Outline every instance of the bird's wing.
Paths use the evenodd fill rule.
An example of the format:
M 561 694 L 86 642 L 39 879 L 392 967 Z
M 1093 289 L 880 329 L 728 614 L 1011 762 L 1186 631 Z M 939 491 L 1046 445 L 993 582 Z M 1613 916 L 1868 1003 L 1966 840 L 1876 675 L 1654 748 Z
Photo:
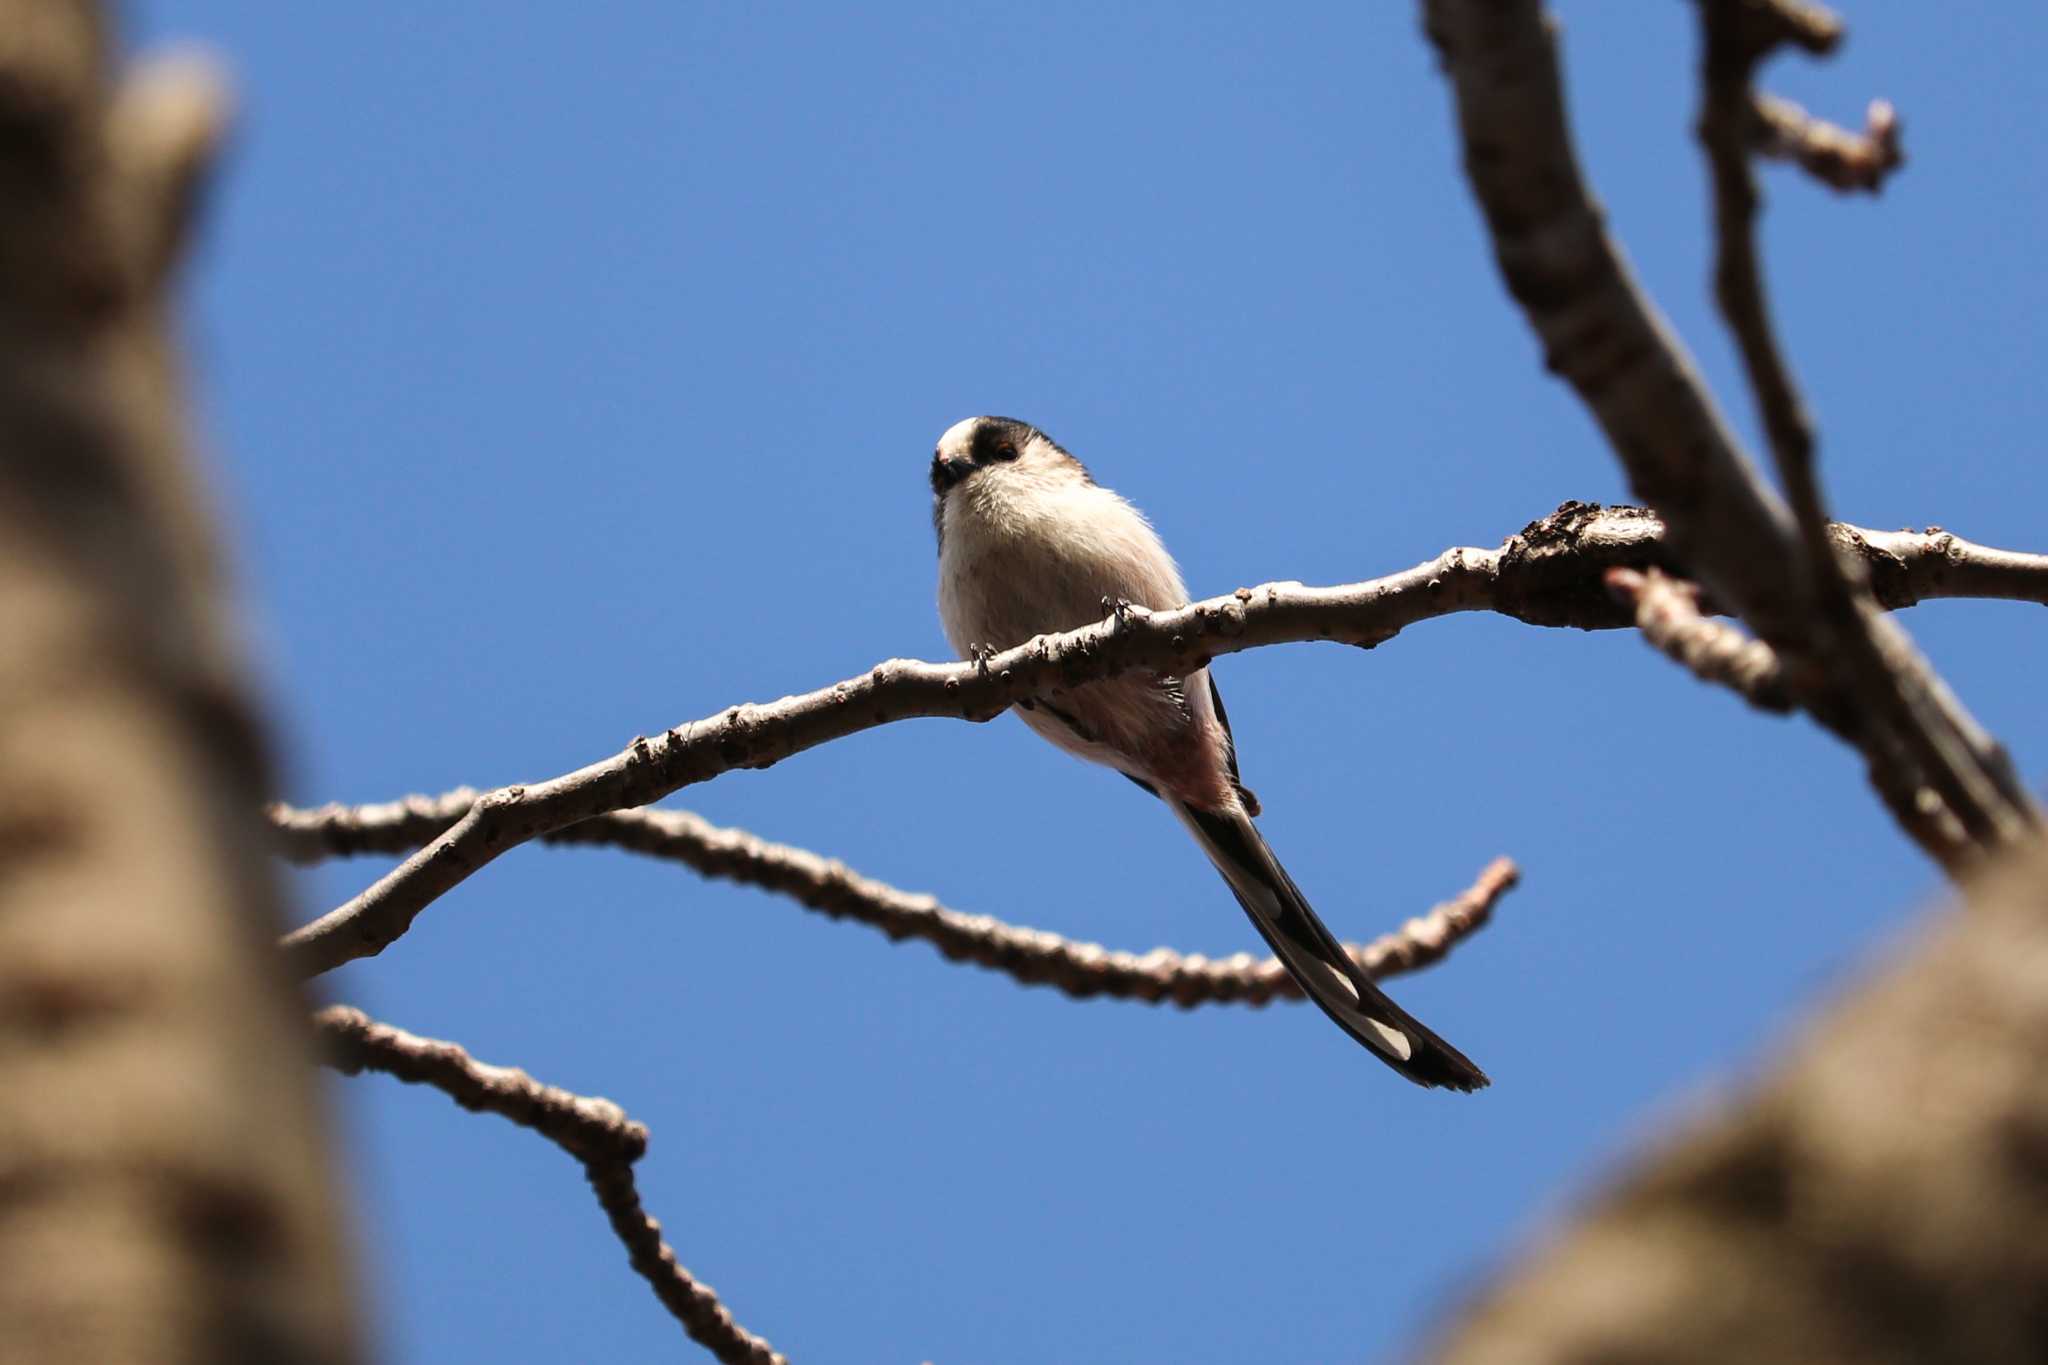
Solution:
M 1213 675 L 1205 669 L 1208 694 L 1217 722 L 1223 733 L 1228 770 L 1233 786 L 1250 815 L 1255 816 L 1261 813 L 1261 804 L 1255 794 L 1241 782 L 1236 746 L 1227 714 Z

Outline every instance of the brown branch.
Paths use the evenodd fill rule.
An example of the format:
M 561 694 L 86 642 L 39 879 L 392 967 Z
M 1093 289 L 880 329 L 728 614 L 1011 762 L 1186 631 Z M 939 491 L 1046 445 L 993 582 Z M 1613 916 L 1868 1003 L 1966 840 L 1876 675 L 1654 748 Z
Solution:
M 1676 559 L 1773 642 L 1804 627 L 1807 587 L 1789 517 L 1745 455 L 1668 322 L 1641 290 L 1585 186 L 1568 134 L 1553 21 L 1535 0 L 1425 0 L 1426 24 L 1452 85 L 1468 177 L 1488 224 L 1501 273 L 1542 343 L 1546 366 L 1573 385 L 1616 450 L 1635 489 L 1665 520 Z
M 661 1237 L 660 1226 L 641 1206 L 631 1167 L 646 1151 L 648 1131 L 609 1100 L 584 1096 L 539 1083 L 521 1070 L 483 1064 L 454 1043 L 423 1038 L 375 1021 L 353 1007 L 332 1006 L 314 1016 L 331 1066 L 349 1076 L 372 1070 L 439 1089 L 467 1110 L 493 1113 L 544 1136 L 580 1162 L 616 1235 L 627 1249 L 632 1264 L 693 1339 L 729 1365 L 787 1365 L 784 1357 L 738 1324 L 711 1289 L 690 1275 Z
M 1796 46 L 1813 56 L 1831 55 L 1845 36 L 1845 27 L 1840 17 L 1824 6 L 1804 0 L 1730 0 L 1726 8 L 1744 43 L 1761 48 L 1773 48 L 1782 44 Z M 1722 0 L 1703 0 L 1708 4 L 1720 4 Z
M 1728 687 L 1761 709 L 1774 712 L 1791 710 L 1793 703 L 1784 686 L 1781 666 L 1769 646 L 1701 613 L 1697 586 L 1654 569 L 1643 571 L 1616 567 L 1607 572 L 1606 581 L 1619 599 L 1634 608 L 1637 626 L 1652 645 L 1703 680 Z
M 1019 697 L 1139 668 L 1184 673 L 1216 656 L 1282 642 L 1332 640 L 1368 648 L 1392 638 L 1409 624 L 1459 612 L 1491 610 L 1535 624 L 1597 629 L 1633 625 L 1632 614 L 1612 600 L 1599 575 L 1612 565 L 1675 565 L 1663 524 L 1643 510 L 1569 503 L 1492 551 L 1460 546 L 1403 572 L 1363 583 L 1325 589 L 1278 582 L 1166 612 L 1134 613 L 1061 635 L 1041 637 L 979 665 L 891 660 L 859 678 L 766 705 L 744 705 L 635 743 L 612 758 L 548 782 L 487 792 L 407 860 L 359 896 L 287 936 L 283 944 L 296 970 L 309 976 L 381 951 L 401 936 L 424 907 L 510 847 L 614 810 L 645 804 L 734 767 L 763 767 L 832 739 L 915 715 L 987 720 Z M 1900 601 L 1994 589 L 2000 596 L 2029 591 L 2048 601 L 2048 558 L 1991 551 L 1948 537 L 1938 561 L 1888 533 L 1851 531 L 1874 559 L 1883 559 Z
M 1735 41 L 1762 52 L 1784 45 L 1803 48 L 1810 57 L 1832 56 L 1846 33 L 1840 16 L 1822 4 L 1809 4 L 1804 0 L 1699 0 L 1705 6 L 1722 5 L 1724 23 Z
M 1900 123 L 1892 106 L 1885 100 L 1873 100 L 1867 108 L 1865 129 L 1859 134 L 1814 117 L 1794 102 L 1758 91 L 1752 102 L 1749 133 L 1750 149 L 1757 155 L 1794 162 L 1816 179 L 1841 192 L 1880 192 L 1886 179 L 1904 164 Z
M 1829 529 L 1838 554 L 1851 556 L 1860 562 L 1877 603 L 1890 610 L 1941 597 L 1984 598 L 2027 601 L 2048 605 L 2048 556 L 2009 551 L 1974 544 L 1934 525 L 1923 531 L 1873 531 L 1835 522 Z
M 1938 1361 L 2031 1365 L 2042 1357 L 2042 1308 L 2048 1297 L 2048 1087 L 2048 851 L 2039 847 L 1972 885 L 1968 907 L 1936 916 L 1919 944 L 1889 963 L 1793 1039 L 1774 1047 L 1770 1069 L 1759 1082 L 1656 1143 L 1604 1195 L 1460 1313 L 1437 1360 L 1445 1365 L 1576 1365 L 1599 1360 L 1664 1365 L 1801 1365 L 1822 1360 L 1901 1365 Z
M 1602 427 L 1636 490 L 1665 517 L 1676 559 L 1785 661 L 1787 683 L 1804 709 L 1864 752 L 1874 785 L 1902 827 L 1951 870 L 2031 823 L 2033 810 L 1995 749 L 1917 660 L 1894 627 L 1840 612 L 1833 562 L 1813 545 L 1826 531 L 1792 481 L 1799 518 L 1769 490 L 1716 407 L 1681 342 L 1637 284 L 1605 227 L 1577 165 L 1566 121 L 1553 20 L 1536 0 L 1425 0 L 1426 23 L 1453 86 L 1468 177 L 1485 215 L 1503 277 L 1542 341 L 1548 366 L 1571 383 Z M 1824 51 L 1840 28 L 1812 6 L 1756 0 L 1732 6 L 1744 25 Z M 1766 397 L 1773 438 L 1797 441 L 1805 419 L 1787 382 Z M 1910 706 L 1891 705 L 1879 691 L 1898 692 Z M 1746 93 L 1736 111 L 1748 119 Z
M 1049 985 L 1075 998 L 1106 997 L 1189 1007 L 1211 1003 L 1265 1004 L 1274 999 L 1301 999 L 1301 991 L 1276 958 L 1238 954 L 1219 960 L 1160 948 L 1138 955 L 947 908 L 930 895 L 903 891 L 806 850 L 765 840 L 743 830 L 715 826 L 689 811 L 638 809 L 607 813 L 542 837 L 552 844 L 617 847 L 684 864 L 703 875 L 778 892 L 813 910 L 877 929 L 892 939 L 930 942 L 945 957 L 1005 973 L 1025 985 Z M 438 797 L 410 796 L 396 802 L 354 807 L 331 805 L 309 811 L 273 805 L 267 813 L 289 855 L 302 863 L 361 851 L 402 852 L 427 842 L 468 813 L 480 794 L 465 787 Z M 1441 960 L 1459 941 L 1485 925 L 1497 900 L 1519 879 L 1513 861 L 1501 857 L 1488 866 L 1466 891 L 1368 945 L 1346 945 L 1355 960 L 1376 979 L 1417 971 Z
M 1761 199 L 1749 162 L 1755 96 L 1751 85 L 1756 68 L 1780 43 L 1800 40 L 1799 16 L 1750 0 L 1701 0 L 1703 107 L 1698 130 L 1711 167 L 1717 241 L 1716 294 L 1745 366 L 1804 547 L 1815 589 L 1809 655 L 1823 666 L 1848 707 L 1854 729 L 1880 780 L 1908 787 L 1927 781 L 1980 849 L 2012 842 L 2039 819 L 2004 755 L 1941 684 L 1901 630 L 1882 619 L 1858 575 L 1856 562 L 1837 556 L 1817 472 L 1815 432 L 1772 327 L 1755 234 Z
M 1754 99 L 1750 84 L 1755 65 L 1790 35 L 1786 28 L 1757 20 L 1773 10 L 1746 0 L 1698 0 L 1704 36 L 1703 101 L 1697 132 L 1707 152 L 1712 174 L 1717 253 L 1714 277 L 1716 296 L 1740 352 L 1795 512 L 1800 514 L 1802 497 L 1810 497 L 1814 429 L 1777 344 L 1768 310 L 1753 229 L 1761 201 L 1749 161 Z M 1808 474 L 1803 483 L 1792 483 L 1796 471 Z
M 434 1086 L 469 1111 L 493 1113 L 540 1134 L 581 1161 L 635 1162 L 645 1153 L 648 1135 L 644 1125 L 631 1121 L 617 1105 L 603 1098 L 587 1097 L 540 1083 L 521 1070 L 478 1063 L 458 1044 L 424 1038 L 374 1020 L 358 1009 L 335 1004 L 314 1015 L 328 1064 L 350 1076 L 372 1069 L 406 1082 Z

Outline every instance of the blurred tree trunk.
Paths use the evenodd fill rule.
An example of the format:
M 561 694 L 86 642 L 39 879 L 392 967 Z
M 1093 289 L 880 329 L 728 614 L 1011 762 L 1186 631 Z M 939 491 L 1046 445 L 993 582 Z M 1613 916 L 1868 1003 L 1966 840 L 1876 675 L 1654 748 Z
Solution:
M 236 669 L 214 545 L 190 472 L 165 317 L 164 284 L 220 126 L 222 99 L 213 78 L 188 60 L 110 88 L 108 29 L 96 5 L 58 0 L 0 0 L 0 1193 L 0 1361 L 351 1361 L 358 1352 L 345 1252 L 301 1002 L 286 984 L 273 946 L 281 906 L 256 816 L 270 779 Z
M 1863 1365 L 2034 1364 L 2048 1358 L 2048 848 L 2035 847 L 1972 885 L 1966 904 L 1922 930 L 1926 937 L 1785 1046 L 1785 1058 L 1752 1093 L 1661 1141 L 1590 1210 L 1463 1314 L 1436 1359 L 1461 1365 L 1653 1362 L 1694 1365 L 1859 1362 Z M 1712 982 L 1686 983 L 1711 1001 Z

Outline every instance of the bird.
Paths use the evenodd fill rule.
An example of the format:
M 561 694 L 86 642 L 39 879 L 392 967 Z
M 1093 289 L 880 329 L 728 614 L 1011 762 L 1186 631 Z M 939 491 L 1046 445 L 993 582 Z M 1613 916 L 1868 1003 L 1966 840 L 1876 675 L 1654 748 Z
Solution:
M 1074 756 L 1112 768 L 1164 803 L 1191 833 L 1288 973 L 1332 1021 L 1394 1070 L 1423 1086 L 1472 1092 L 1490 1082 L 1469 1059 L 1394 1003 L 1347 954 L 1285 871 L 1253 822 L 1260 803 L 1242 783 L 1227 714 L 1207 666 L 1175 678 L 1136 672 L 1018 701 L 1021 718 L 1037 734 Z M 1080 461 L 1030 422 L 980 415 L 953 424 L 937 441 L 930 467 L 933 524 L 938 544 L 938 609 L 945 635 L 959 656 L 970 659 L 1101 620 L 1108 610 L 1177 608 L 1190 601 L 1177 565 L 1146 517 L 1133 504 L 1095 481 Z

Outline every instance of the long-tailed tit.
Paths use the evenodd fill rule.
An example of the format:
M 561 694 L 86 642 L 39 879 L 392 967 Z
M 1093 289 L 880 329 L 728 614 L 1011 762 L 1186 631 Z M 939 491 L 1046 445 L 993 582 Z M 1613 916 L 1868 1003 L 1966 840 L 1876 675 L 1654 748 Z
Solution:
M 1259 804 L 1241 783 L 1228 721 L 1208 668 L 1177 678 L 1130 674 L 1019 702 L 1023 719 L 1034 731 L 1068 752 L 1119 771 L 1167 805 L 1197 839 L 1261 934 L 1308 996 L 1338 1025 L 1400 1073 L 1421 1084 L 1473 1091 L 1489 1081 L 1473 1063 L 1390 1000 L 1347 955 L 1298 890 L 1252 823 Z M 943 433 L 931 463 L 934 522 L 939 544 L 938 606 L 947 637 L 961 655 L 1018 645 L 1037 634 L 1073 629 L 1102 619 L 1106 600 L 1166 610 L 1189 602 L 1176 565 L 1143 515 L 1115 492 L 1096 484 L 1081 463 L 1035 427 L 1013 419 L 984 416 L 962 421 Z

